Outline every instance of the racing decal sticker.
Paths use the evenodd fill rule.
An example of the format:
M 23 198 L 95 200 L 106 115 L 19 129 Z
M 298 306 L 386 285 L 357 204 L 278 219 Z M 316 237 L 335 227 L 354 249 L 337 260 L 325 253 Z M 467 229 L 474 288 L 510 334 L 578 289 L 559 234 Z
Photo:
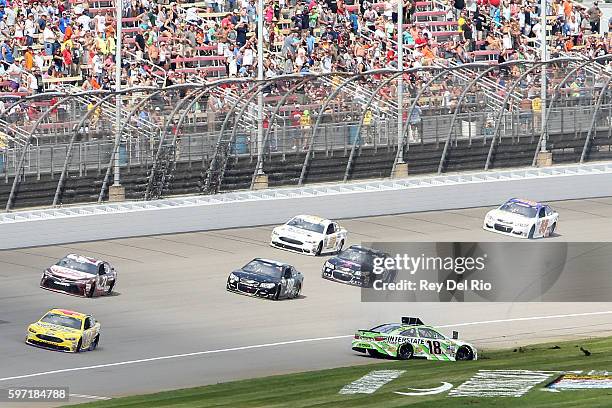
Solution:
M 386 384 L 399 377 L 406 371 L 404 370 L 377 370 L 369 373 L 355 381 L 343 387 L 339 392 L 339 394 L 371 394 L 373 393 Z
M 439 394 L 452 389 L 453 385 L 447 382 L 442 382 L 442 385 L 438 387 L 426 389 L 417 389 L 409 388 L 410 392 L 393 392 L 396 394 L 407 396 L 419 396 L 432 395 Z
M 519 370 L 479 370 L 476 374 L 462 384 L 449 392 L 449 396 L 454 397 L 520 397 L 524 395 L 534 387 L 540 383 L 545 381 L 554 375 L 560 373 L 557 371 L 541 371 Z
M 596 389 L 612 389 L 612 375 L 606 371 L 591 371 L 590 373 L 584 374 L 569 373 L 563 374 L 557 378 L 551 383 L 547 385 L 547 389 L 554 392 L 558 392 L 562 390 L 573 390 Z

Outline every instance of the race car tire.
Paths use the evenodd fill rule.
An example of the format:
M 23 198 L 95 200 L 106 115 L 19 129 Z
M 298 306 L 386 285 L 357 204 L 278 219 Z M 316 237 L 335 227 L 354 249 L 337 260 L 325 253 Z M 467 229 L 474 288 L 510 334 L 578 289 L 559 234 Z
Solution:
M 472 350 L 470 347 L 466 346 L 461 346 L 457 351 L 457 353 L 455 359 L 458 361 L 462 361 L 473 360 L 474 355 Z
M 397 354 L 397 358 L 400 360 L 407 360 L 411 358 L 412 358 L 414 351 L 412 345 L 408 344 L 403 344 L 398 350 Z
M 77 346 L 75 352 L 75 353 L 79 353 L 81 351 L 82 343 L 82 338 L 78 340 Z
M 94 282 L 88 294 L 87 293 L 87 297 L 93 298 L 95 294 L 96 287 L 96 283 Z
M 528 239 L 533 239 L 535 231 L 535 225 L 533 225 L 530 230 L 528 234 Z
M 323 242 L 320 242 L 315 253 L 315 256 L 320 256 L 323 248 Z
M 279 286 L 274 296 L 273 295 L 273 300 L 279 300 L 280 297 L 281 287 Z
M 100 335 L 98 334 L 94 340 L 92 342 L 88 350 L 90 351 L 94 351 L 97 347 L 99 342 Z
M 114 285 L 115 287 L 115 282 L 113 282 L 109 287 L 109 288 L 106 293 L 106 295 L 111 295 L 113 293 Z
M 376 350 L 374 349 L 367 349 L 367 353 L 368 353 L 370 357 L 377 358 L 383 357 L 382 356 L 382 354 Z
M 299 297 L 299 295 L 301 290 L 301 286 L 299 283 L 296 287 L 296 291 L 293 297 L 294 299 Z
M 555 224 L 554 222 L 550 228 L 550 230 L 548 236 L 553 236 L 556 228 L 556 221 Z
M 342 250 L 344 246 L 344 240 L 341 240 L 336 253 L 339 254 Z

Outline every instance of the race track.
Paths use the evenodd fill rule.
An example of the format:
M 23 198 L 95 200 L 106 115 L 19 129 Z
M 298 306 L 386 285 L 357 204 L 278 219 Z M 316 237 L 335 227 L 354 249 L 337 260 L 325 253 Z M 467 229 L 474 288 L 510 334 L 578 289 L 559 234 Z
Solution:
M 397 321 L 402 315 L 419 316 L 427 323 L 445 327 L 447 332 L 457 327 L 462 337 L 481 348 L 507 346 L 551 339 L 567 339 L 612 333 L 612 305 L 603 303 L 536 303 L 524 304 L 360 303 L 360 289 L 321 279 L 320 272 L 324 259 L 304 256 L 268 247 L 271 226 L 261 227 L 71 244 L 0 252 L 0 389 L 12 386 L 70 386 L 70 393 L 89 396 L 112 397 L 221 382 L 236 379 L 375 362 L 350 351 L 350 336 L 356 328 L 368 328 L 382 321 Z M 349 231 L 349 244 L 366 241 L 491 241 L 512 239 L 483 231 L 480 226 L 487 208 L 376 217 L 341 221 Z M 75 355 L 48 351 L 27 346 L 23 343 L 26 327 L 53 306 L 93 313 L 102 324 L 101 346 L 94 352 Z M 70 251 L 107 259 L 119 268 L 117 295 L 105 298 L 83 299 L 45 291 L 38 287 L 41 271 Z M 255 257 L 273 258 L 291 263 L 306 275 L 303 296 L 295 300 L 275 302 L 256 299 L 225 292 L 227 273 Z M 612 236 L 612 198 L 551 203 L 562 215 L 556 240 L 575 241 L 608 241 Z M 71 403 L 90 401 L 83 397 L 73 397 Z

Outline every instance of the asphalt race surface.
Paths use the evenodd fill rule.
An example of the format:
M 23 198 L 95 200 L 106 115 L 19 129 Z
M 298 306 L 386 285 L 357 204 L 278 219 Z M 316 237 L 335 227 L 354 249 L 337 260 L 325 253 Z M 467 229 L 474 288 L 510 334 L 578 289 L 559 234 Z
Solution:
M 350 338 L 354 330 L 389 321 L 398 321 L 401 316 L 417 316 L 427 323 L 440 326 L 448 333 L 456 327 L 462 338 L 481 348 L 503 347 L 553 339 L 567 339 L 612 334 L 612 304 L 600 303 L 360 303 L 360 289 L 322 279 L 320 275 L 325 258 L 310 257 L 270 248 L 268 242 L 272 226 L 261 227 L 71 244 L 0 252 L 0 389 L 16 386 L 70 386 L 71 403 L 91 401 L 87 397 L 112 397 L 209 384 L 238 379 L 359 364 L 373 363 L 373 359 L 353 353 L 350 349 Z M 341 224 L 349 230 L 349 245 L 366 241 L 496 241 L 513 239 L 481 230 L 482 221 L 488 208 L 470 209 L 343 220 Z M 24 345 L 26 326 L 54 306 L 94 314 L 102 325 L 100 347 L 94 352 L 68 354 L 39 349 Z M 93 299 L 84 299 L 42 290 L 38 286 L 42 270 L 71 251 L 108 260 L 118 268 L 119 275 L 116 295 Z M 228 273 L 255 257 L 264 257 L 290 262 L 306 275 L 300 299 L 275 302 L 247 297 L 224 291 Z M 612 236 L 612 198 L 551 203 L 561 215 L 557 236 L 548 239 L 570 241 L 609 241 Z M 13 406 L 27 407 L 25 402 Z

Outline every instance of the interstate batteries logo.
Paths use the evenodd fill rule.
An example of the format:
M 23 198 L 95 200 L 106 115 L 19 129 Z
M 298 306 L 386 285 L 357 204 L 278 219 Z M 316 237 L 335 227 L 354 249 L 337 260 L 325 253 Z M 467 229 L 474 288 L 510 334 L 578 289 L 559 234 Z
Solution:
M 374 276 L 372 288 L 377 291 L 412 291 L 441 293 L 443 291 L 487 291 L 492 289 L 493 285 L 484 279 L 463 279 L 472 273 L 485 271 L 488 255 L 485 253 L 478 256 L 430 256 L 423 254 L 416 256 L 405 254 L 398 254 L 386 257 L 374 257 L 372 271 Z M 446 279 L 440 279 L 440 276 L 446 276 Z

